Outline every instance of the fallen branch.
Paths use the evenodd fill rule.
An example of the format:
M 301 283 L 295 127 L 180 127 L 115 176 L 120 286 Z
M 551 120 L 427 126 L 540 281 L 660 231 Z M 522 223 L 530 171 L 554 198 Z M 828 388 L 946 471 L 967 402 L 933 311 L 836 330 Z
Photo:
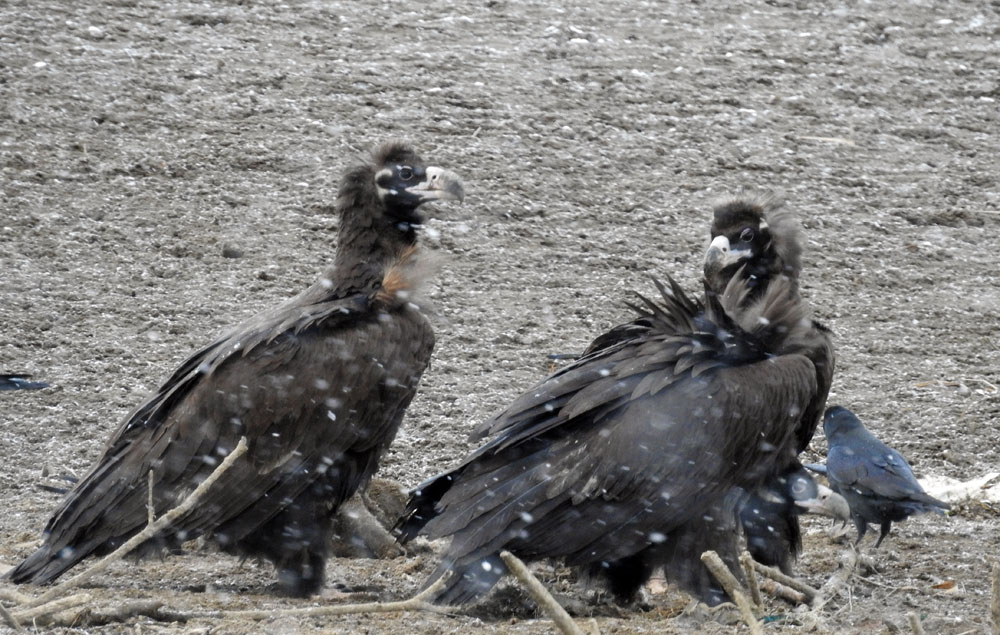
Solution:
M 991 580 L 991 595 L 990 614 L 992 631 L 994 635 L 1000 635 L 1000 560 L 993 564 Z
M 857 552 L 852 548 L 848 548 L 838 558 L 838 569 L 819 590 L 815 597 L 811 601 L 812 611 L 817 612 L 822 609 L 825 604 L 835 597 L 848 582 L 851 576 L 857 568 L 858 560 Z
M 706 551 L 701 556 L 701 560 L 736 604 L 750 630 L 753 635 L 758 635 L 763 632 L 753 607 L 741 589 L 741 585 L 715 551 Z
M 40 596 L 26 603 L 27 607 L 37 606 L 49 602 L 62 595 L 68 590 L 79 586 L 95 575 L 104 571 L 113 563 L 127 555 L 144 542 L 163 530 L 197 504 L 203 495 L 248 449 L 245 436 L 235 448 L 222 462 L 185 500 L 138 533 L 113 552 L 106 556 L 89 568 L 71 579 L 59 584 Z
M 152 525 L 155 520 L 155 512 L 153 491 L 154 489 L 154 471 L 149 469 L 148 476 L 148 489 L 147 512 L 147 525 Z
M 795 605 L 802 604 L 808 604 L 808 599 L 806 595 L 792 588 L 773 580 L 768 579 L 761 582 L 760 589 L 765 592 L 774 597 L 785 600 Z
M 450 612 L 449 608 L 433 604 L 429 600 L 443 588 L 447 578 L 441 578 L 432 585 L 418 594 L 405 600 L 392 602 L 375 602 L 359 604 L 328 605 L 288 609 L 241 610 L 183 611 L 159 608 L 153 617 L 160 620 L 184 622 L 196 619 L 238 619 L 259 620 L 292 617 L 320 617 L 360 613 L 378 613 L 412 611 L 416 610 L 443 613 Z
M 578 627 L 562 606 L 558 604 L 548 591 L 521 560 L 508 551 L 501 551 L 500 556 L 511 572 L 525 587 L 539 605 L 554 621 L 559 631 L 566 635 L 584 635 L 584 631 Z
M 31 600 L 33 596 L 21 593 L 11 588 L 0 588 L 0 600 L 4 600 L 13 602 L 16 604 L 23 604 Z
M 0 604 L 0 616 L 7 625 L 14 630 L 17 631 L 21 629 L 21 626 L 18 620 L 4 607 Z
M 163 605 L 163 601 L 153 600 L 127 601 L 112 607 L 98 607 L 86 606 L 82 608 L 66 609 L 42 615 L 32 620 L 35 626 L 57 627 L 90 627 L 123 622 L 136 616 L 144 616 L 156 619 L 160 618 L 158 611 Z
M 763 603 L 753 563 L 753 559 L 749 552 L 744 551 L 740 556 L 740 561 L 744 571 L 745 576 L 747 580 L 747 585 L 750 591 L 752 601 L 759 612 L 763 607 Z
M 804 596 L 807 603 L 811 601 L 817 595 L 818 591 L 804 582 L 785 574 L 778 569 L 764 565 L 753 560 L 752 564 L 757 571 L 766 577 L 781 585 L 789 588 Z
M 14 611 L 10 614 L 17 622 L 23 623 L 30 623 L 41 618 L 74 608 L 87 603 L 91 601 L 91 596 L 85 593 L 81 593 L 54 599 L 46 603 Z

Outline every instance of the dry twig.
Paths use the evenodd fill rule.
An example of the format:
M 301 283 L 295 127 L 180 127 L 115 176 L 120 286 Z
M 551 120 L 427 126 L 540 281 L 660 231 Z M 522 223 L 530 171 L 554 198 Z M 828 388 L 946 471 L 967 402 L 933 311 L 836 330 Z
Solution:
M 79 606 L 87 603 L 91 601 L 91 596 L 85 593 L 81 593 L 63 597 L 59 597 L 43 604 L 33 606 L 14 611 L 11 614 L 14 619 L 21 623 L 29 623 L 49 615 L 53 615 Z
M 857 567 L 858 561 L 858 554 L 852 547 L 842 552 L 838 559 L 838 568 L 818 592 L 811 602 L 812 612 L 819 612 L 832 598 L 836 596 L 847 583 Z
M 56 627 L 73 627 L 96 626 L 114 623 L 120 623 L 137 616 L 146 616 L 156 619 L 160 618 L 158 611 L 163 606 L 163 602 L 158 600 L 136 600 L 117 604 L 111 607 L 87 606 L 47 613 L 34 619 L 33 623 L 37 626 Z
M 562 606 L 558 604 L 548 591 L 521 560 L 508 551 L 501 551 L 500 556 L 510 571 L 525 587 L 543 610 L 552 618 L 560 632 L 566 635 L 584 635 L 583 629 L 579 628 Z
M 785 600 L 793 604 L 809 604 L 806 595 L 794 589 L 779 583 L 773 580 L 768 579 L 760 582 L 760 589 L 774 597 Z
M 26 594 L 21 593 L 11 588 L 0 588 L 0 600 L 10 601 L 16 604 L 23 604 L 31 600 L 31 596 Z
M 7 625 L 11 628 L 16 631 L 21 629 L 21 626 L 18 620 L 2 605 L 0 605 L 0 616 Z
M 148 477 L 148 490 L 147 513 L 147 524 L 152 525 L 155 520 L 155 512 L 153 495 L 154 481 L 154 474 L 153 470 L 149 470 Z
M 186 621 L 196 619 L 243 619 L 258 620 L 291 617 L 318 617 L 362 613 L 382 613 L 420 610 L 441 613 L 449 612 L 449 608 L 433 604 L 429 600 L 441 590 L 447 581 L 444 576 L 419 594 L 405 600 L 393 602 L 375 602 L 359 604 L 328 605 L 290 609 L 193 611 L 189 612 L 164 609 L 157 611 L 157 618 L 173 621 Z
M 736 604 L 740 611 L 752 634 L 756 635 L 761 634 L 762 630 L 753 606 L 741 589 L 741 585 L 715 551 L 706 551 L 701 556 L 701 560 Z
M 758 611 L 762 609 L 763 603 L 753 563 L 753 559 L 749 552 L 745 551 L 740 555 L 740 561 L 743 568 L 749 590 L 750 590 L 751 598 Z
M 807 603 L 809 602 L 817 595 L 818 591 L 807 584 L 797 579 L 787 575 L 775 568 L 767 566 L 752 560 L 752 564 L 757 571 L 766 577 L 781 585 L 789 588 L 804 596 Z
M 991 599 L 990 610 L 991 626 L 993 635 L 1000 635 L 1000 560 L 993 564 L 991 580 Z
M 223 461 L 185 500 L 138 533 L 116 550 L 73 578 L 57 585 L 45 593 L 27 603 L 27 607 L 37 606 L 51 601 L 63 595 L 66 591 L 82 584 L 95 575 L 102 572 L 114 562 L 127 555 L 142 543 L 156 535 L 197 504 L 204 493 L 248 450 L 245 436 L 235 448 Z

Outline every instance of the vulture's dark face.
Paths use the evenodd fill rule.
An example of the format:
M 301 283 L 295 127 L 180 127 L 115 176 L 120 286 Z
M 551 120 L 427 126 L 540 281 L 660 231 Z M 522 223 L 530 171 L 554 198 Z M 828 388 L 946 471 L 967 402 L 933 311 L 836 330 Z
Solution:
M 758 209 L 746 206 L 727 206 L 717 210 L 711 231 L 712 240 L 705 257 L 704 276 L 713 292 L 721 293 L 730 279 L 740 268 L 744 268 L 744 274 L 752 283 L 755 279 L 763 283 L 774 273 L 782 270 L 773 246 L 772 235 L 766 219 Z
M 458 175 L 439 167 L 425 166 L 415 154 L 407 152 L 388 157 L 374 177 L 378 195 L 389 213 L 396 221 L 416 225 L 420 224 L 423 220 L 416 210 L 421 204 L 435 200 L 456 200 L 461 201 L 464 197 L 464 190 Z

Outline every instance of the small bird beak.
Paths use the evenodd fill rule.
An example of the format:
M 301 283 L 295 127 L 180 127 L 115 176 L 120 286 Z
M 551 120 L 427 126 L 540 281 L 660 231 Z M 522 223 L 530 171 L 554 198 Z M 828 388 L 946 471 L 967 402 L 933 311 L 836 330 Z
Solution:
M 407 191 L 417 196 L 422 203 L 434 200 L 456 200 L 460 202 L 464 200 L 464 189 L 460 179 L 454 172 L 438 167 L 429 167 L 425 169 L 426 175 L 425 179 L 421 182 L 408 188 Z
M 827 475 L 827 469 L 826 465 L 817 463 L 813 463 L 809 464 L 805 464 L 804 467 L 809 470 L 816 473 L 823 475 Z
M 843 522 L 847 522 L 850 518 L 850 512 L 849 505 L 843 497 L 829 488 L 821 484 L 817 484 L 818 489 L 818 493 L 816 497 L 811 499 L 796 501 L 795 504 L 803 508 L 806 512 L 830 517 Z

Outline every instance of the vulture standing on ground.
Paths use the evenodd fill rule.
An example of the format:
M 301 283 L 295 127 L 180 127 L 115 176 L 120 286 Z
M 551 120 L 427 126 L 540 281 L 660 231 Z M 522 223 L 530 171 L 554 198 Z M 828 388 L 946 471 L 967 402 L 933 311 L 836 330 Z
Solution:
M 811 342 L 802 351 L 808 356 L 816 371 L 817 393 L 802 414 L 796 427 L 794 451 L 777 458 L 778 470 L 756 489 L 749 492 L 734 492 L 717 508 L 691 526 L 690 532 L 697 535 L 702 550 L 715 549 L 738 577 L 741 573 L 737 563 L 739 545 L 730 527 L 736 522 L 741 526 L 751 555 L 761 563 L 791 571 L 791 562 L 801 553 L 801 532 L 798 518 L 802 509 L 843 520 L 845 502 L 834 494 L 823 492 L 821 499 L 803 499 L 796 492 L 796 484 L 812 490 L 802 479 L 809 479 L 797 457 L 809 444 L 819 423 L 832 383 L 835 362 L 830 330 L 812 319 L 803 327 Z M 796 298 L 801 267 L 799 229 L 792 215 L 774 197 L 748 198 L 738 197 L 716 206 L 711 229 L 712 246 L 705 267 L 706 286 L 710 293 L 720 293 L 733 276 L 742 276 L 750 289 L 744 304 L 753 301 L 778 277 L 787 279 Z M 712 575 L 696 561 L 698 555 L 679 549 L 674 557 L 685 562 L 674 562 L 675 582 L 710 605 L 726 599 L 724 592 Z
M 692 302 L 672 280 L 657 302 L 644 299 L 639 318 L 596 339 L 585 355 L 540 383 L 478 429 L 473 437 L 491 439 L 454 468 L 417 487 L 397 528 L 403 541 L 422 533 L 431 538 L 453 537 L 443 560 L 426 584 L 453 570 L 436 602 L 454 604 L 475 600 L 490 589 L 506 570 L 498 554 L 505 549 L 528 561 L 551 557 L 604 574 L 618 599 L 629 600 L 659 564 L 693 567 L 675 551 L 702 541 L 694 529 L 713 507 L 734 509 L 726 500 L 735 487 L 754 489 L 795 457 L 804 414 L 816 410 L 815 401 L 825 398 L 815 360 L 828 341 L 816 329 L 798 295 L 796 281 L 769 251 L 792 246 L 797 273 L 797 241 L 770 233 L 760 202 L 738 198 L 719 208 L 724 217 L 738 223 L 735 246 L 715 239 L 706 258 L 707 290 L 704 303 Z M 735 538 L 734 511 L 726 534 Z
M 865 536 L 869 523 L 880 523 L 880 535 L 875 545 L 877 549 L 890 531 L 892 522 L 904 520 L 912 515 L 931 512 L 943 513 L 950 505 L 927 494 L 916 479 L 906 459 L 898 452 L 883 443 L 870 433 L 854 413 L 843 407 L 838 406 L 828 409 L 824 417 L 824 430 L 829 446 L 825 471 L 832 488 L 847 500 L 851 514 L 858 531 L 857 544 Z
M 248 441 L 249 451 L 207 491 L 200 503 L 143 547 L 144 554 L 205 535 L 227 552 L 266 558 L 274 563 L 282 590 L 301 597 L 317 592 L 322 586 L 332 514 L 376 471 L 378 459 L 393 439 L 430 357 L 434 339 L 431 326 L 409 295 L 420 274 L 416 251 L 416 229 L 423 220 L 417 209 L 430 200 L 463 198 L 462 186 L 453 172 L 426 166 L 408 146 L 392 143 L 378 148 L 371 163 L 352 168 L 343 179 L 337 201 L 339 225 L 335 263 L 317 283 L 287 302 L 255 316 L 188 358 L 156 392 L 130 414 L 115 433 L 97 464 L 71 491 L 45 527 L 43 545 L 9 574 L 13 582 L 49 583 L 88 555 L 109 553 L 147 524 L 147 474 L 152 469 L 154 509 L 161 516 L 206 478 L 244 436 Z

